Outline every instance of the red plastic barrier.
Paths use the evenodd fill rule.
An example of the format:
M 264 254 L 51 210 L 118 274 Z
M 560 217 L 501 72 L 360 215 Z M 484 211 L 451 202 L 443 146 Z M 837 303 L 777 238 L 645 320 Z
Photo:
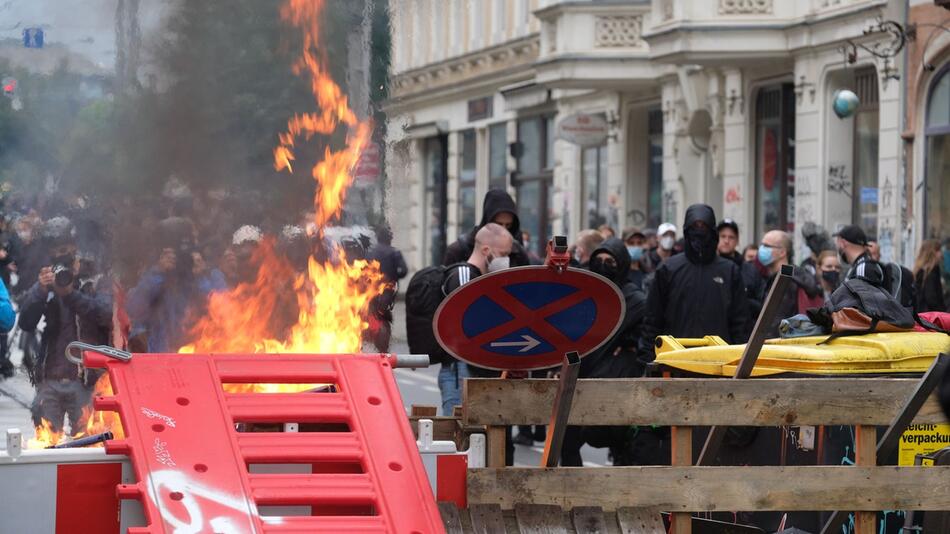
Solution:
M 106 442 L 106 452 L 130 455 L 139 483 L 118 486 L 119 497 L 141 499 L 149 527 L 128 530 L 130 534 L 173 532 L 270 533 L 349 532 L 435 533 L 445 532 L 386 356 L 377 355 L 221 355 L 135 354 L 128 363 L 89 351 L 83 354 L 86 367 L 107 368 L 116 396 L 94 399 L 95 408 L 118 411 L 127 438 Z M 337 392 L 278 394 L 226 394 L 221 383 L 335 383 Z M 321 431 L 244 433 L 235 431 L 235 423 L 312 423 Z M 302 464 L 310 472 L 299 474 L 249 474 L 248 464 Z M 260 516 L 260 506 L 310 506 L 312 516 Z

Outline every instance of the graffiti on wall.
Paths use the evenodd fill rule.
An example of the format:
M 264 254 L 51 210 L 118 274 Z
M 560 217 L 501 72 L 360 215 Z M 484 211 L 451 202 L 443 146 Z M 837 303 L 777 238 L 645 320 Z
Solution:
M 843 164 L 833 164 L 829 166 L 828 173 L 827 189 L 829 192 L 840 193 L 845 195 L 851 198 L 852 183 L 851 179 L 847 172 L 847 167 Z

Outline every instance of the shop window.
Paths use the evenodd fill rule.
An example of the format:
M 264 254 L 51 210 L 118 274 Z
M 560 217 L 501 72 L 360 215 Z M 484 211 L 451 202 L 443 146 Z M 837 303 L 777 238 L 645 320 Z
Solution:
M 459 143 L 460 147 L 459 170 L 459 226 L 458 231 L 460 235 L 468 232 L 476 225 L 476 179 L 477 143 L 475 130 L 467 130 L 460 133 Z
M 582 155 L 582 174 L 584 193 L 584 210 L 586 217 L 586 228 L 595 229 L 608 221 L 607 212 L 608 208 L 607 199 L 607 146 L 584 148 Z
M 530 239 L 525 245 L 527 249 L 543 256 L 547 241 L 551 235 L 551 202 L 553 155 L 553 117 L 539 116 L 518 120 L 518 133 L 517 170 L 515 184 L 521 229 L 529 233 Z
M 492 189 L 503 189 L 507 188 L 507 154 L 508 150 L 507 131 L 507 127 L 505 123 L 497 123 L 489 127 L 489 187 Z
M 861 103 L 854 116 L 854 174 L 852 198 L 852 224 L 860 226 L 870 235 L 876 235 L 877 228 L 879 193 L 878 184 L 879 109 L 878 104 L 878 86 L 875 68 L 866 68 L 855 72 L 855 91 Z
M 661 109 L 655 108 L 648 111 L 648 133 L 647 137 L 648 147 L 647 175 L 648 180 L 647 189 L 648 198 L 646 228 L 656 228 L 662 223 L 663 183 L 663 117 Z
M 930 89 L 927 110 L 925 131 L 926 141 L 926 192 L 924 199 L 925 233 L 927 237 L 940 239 L 950 237 L 950 73 L 950 65 L 944 67 L 935 77 Z
M 424 211 L 427 219 L 424 224 L 430 264 L 441 264 L 446 248 L 447 204 L 447 156 L 446 144 L 447 139 L 444 135 L 427 139 L 424 148 L 425 196 Z
M 794 234 L 794 176 L 795 98 L 792 84 L 782 84 L 763 88 L 758 91 L 755 104 L 756 134 L 756 175 L 755 179 L 756 207 L 756 233 L 761 236 L 769 230 L 780 229 Z

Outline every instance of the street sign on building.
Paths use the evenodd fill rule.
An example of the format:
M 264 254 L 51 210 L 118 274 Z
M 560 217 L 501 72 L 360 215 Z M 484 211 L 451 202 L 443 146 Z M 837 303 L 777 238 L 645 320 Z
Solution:
M 43 48 L 44 44 L 44 32 L 42 28 L 25 28 L 23 31 L 23 43 L 25 48 Z
M 575 351 L 583 357 L 596 350 L 612 337 L 619 327 L 625 314 L 625 301 L 616 286 L 603 277 L 584 270 L 568 269 L 560 273 L 547 266 L 531 266 L 510 269 L 482 276 L 462 286 L 447 297 L 436 312 L 434 323 L 436 338 L 445 350 L 457 358 L 479 367 L 500 370 L 528 370 L 548 368 L 561 363 L 566 352 Z
M 374 142 L 369 142 L 362 152 L 354 170 L 354 179 L 357 185 L 361 185 L 365 186 L 374 184 L 378 181 L 381 171 L 381 151 L 378 143 Z
M 609 127 L 603 116 L 579 113 L 568 116 L 557 123 L 557 137 L 573 144 L 583 147 L 601 146 L 606 142 L 609 132 Z

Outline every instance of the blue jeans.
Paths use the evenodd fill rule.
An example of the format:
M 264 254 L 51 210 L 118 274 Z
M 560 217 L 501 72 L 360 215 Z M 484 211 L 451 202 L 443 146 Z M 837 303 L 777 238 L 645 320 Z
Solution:
M 438 379 L 438 383 L 441 395 L 442 409 L 442 415 L 452 416 L 454 406 L 461 405 L 461 389 L 464 379 L 470 376 L 468 365 L 464 362 L 456 361 L 451 363 L 443 363 L 439 372 Z

